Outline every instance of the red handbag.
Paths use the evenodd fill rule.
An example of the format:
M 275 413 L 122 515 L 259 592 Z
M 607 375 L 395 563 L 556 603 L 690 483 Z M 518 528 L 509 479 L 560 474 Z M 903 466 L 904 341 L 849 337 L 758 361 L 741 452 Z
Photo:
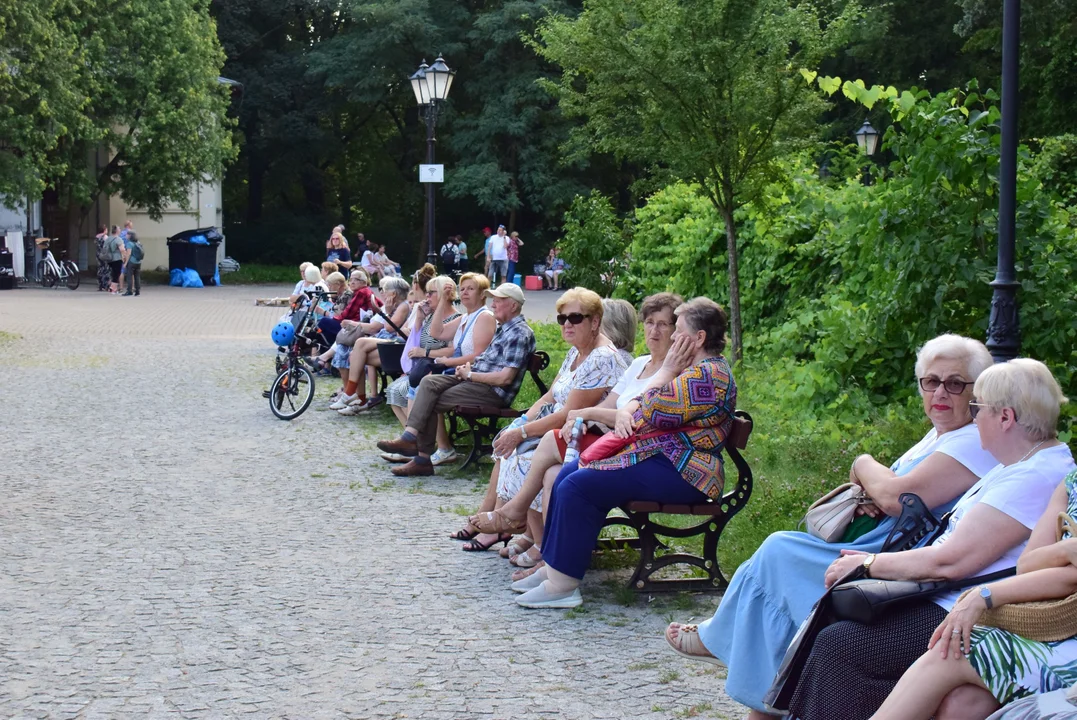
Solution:
M 679 431 L 679 429 L 670 431 L 664 430 L 655 431 L 639 435 L 631 435 L 625 438 L 618 437 L 614 432 L 608 432 L 583 451 L 580 456 L 580 465 L 608 458 L 617 454 L 631 443 L 645 440 Z

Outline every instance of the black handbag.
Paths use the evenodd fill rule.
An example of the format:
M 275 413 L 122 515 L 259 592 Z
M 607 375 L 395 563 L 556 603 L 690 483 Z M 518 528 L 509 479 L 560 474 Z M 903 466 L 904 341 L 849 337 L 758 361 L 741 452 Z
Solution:
M 860 581 L 864 574 L 863 566 L 859 566 L 824 592 L 792 639 L 774 680 L 763 701 L 766 706 L 778 712 L 786 712 L 819 632 L 834 621 L 833 595 L 836 589 L 848 583 Z M 907 550 L 933 542 L 945 528 L 949 514 L 941 520 L 936 519 L 919 497 L 911 493 L 904 493 L 898 497 L 903 510 L 884 544 L 881 552 L 895 552 Z
M 857 579 L 832 588 L 831 597 L 831 614 L 835 622 L 849 620 L 864 624 L 871 624 L 892 608 L 919 600 L 925 600 L 938 593 L 989 583 L 1016 574 L 1016 568 L 1009 568 L 988 574 L 956 581 L 916 581 Z

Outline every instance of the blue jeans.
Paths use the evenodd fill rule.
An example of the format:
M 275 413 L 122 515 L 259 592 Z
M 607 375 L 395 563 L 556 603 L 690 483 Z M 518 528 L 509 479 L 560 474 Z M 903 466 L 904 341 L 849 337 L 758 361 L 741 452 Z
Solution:
M 506 275 L 506 282 L 514 282 L 517 261 L 509 260 L 508 263 Z
M 571 577 L 582 579 L 590 563 L 591 556 L 605 519 L 612 509 L 632 501 L 646 501 L 667 503 L 688 504 L 706 500 L 706 495 L 687 482 L 664 455 L 658 454 L 628 468 L 611 470 L 578 469 L 578 463 L 565 464 L 556 479 L 547 502 L 547 516 L 541 552 L 548 566 Z

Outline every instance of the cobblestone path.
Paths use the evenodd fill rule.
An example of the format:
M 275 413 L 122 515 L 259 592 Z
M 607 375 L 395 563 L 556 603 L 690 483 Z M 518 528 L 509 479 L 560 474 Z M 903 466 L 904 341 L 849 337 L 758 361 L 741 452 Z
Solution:
M 273 358 L 267 332 L 282 310 L 253 306 L 255 296 L 279 294 L 281 288 L 147 289 L 141 298 L 115 298 L 90 290 L 28 289 L 0 294 L 0 718 L 222 718 L 231 716 L 309 718 L 607 718 L 740 717 L 742 712 L 723 695 L 721 669 L 681 660 L 667 649 L 660 633 L 669 620 L 710 616 L 715 598 L 623 598 L 623 570 L 588 574 L 582 611 L 526 611 L 512 604 L 507 563 L 491 552 L 476 557 L 445 538 L 479 500 L 480 478 L 440 477 L 421 482 L 395 480 L 373 452 L 374 441 L 396 430 L 387 410 L 373 418 L 344 418 L 323 409 L 330 385 L 323 382 L 312 409 L 291 424 L 274 419 L 262 396 Z

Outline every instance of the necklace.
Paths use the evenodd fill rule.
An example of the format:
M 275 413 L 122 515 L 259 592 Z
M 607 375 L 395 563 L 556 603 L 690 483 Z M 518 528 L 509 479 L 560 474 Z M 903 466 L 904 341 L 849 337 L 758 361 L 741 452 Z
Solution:
M 1029 457 L 1041 446 L 1047 441 L 1043 440 L 1038 443 L 1031 448 L 1025 455 L 1014 464 L 1017 464 L 1024 461 Z

